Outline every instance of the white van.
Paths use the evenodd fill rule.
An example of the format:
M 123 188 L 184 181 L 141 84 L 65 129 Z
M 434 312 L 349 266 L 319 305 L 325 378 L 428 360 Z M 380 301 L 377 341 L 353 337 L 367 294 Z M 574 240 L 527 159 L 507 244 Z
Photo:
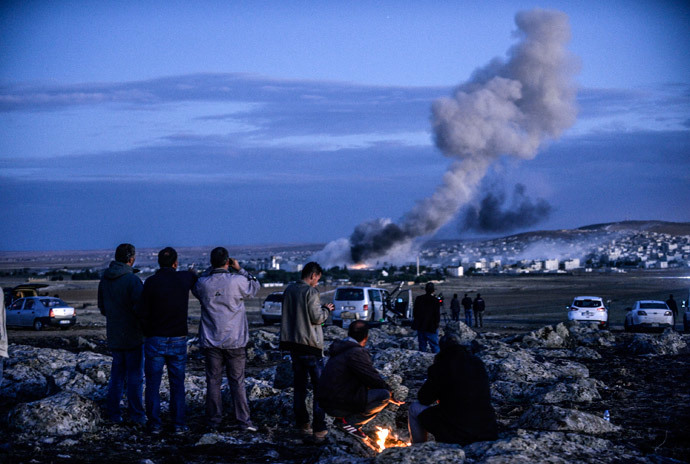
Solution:
M 347 327 L 352 320 L 366 320 L 371 322 L 378 321 L 383 322 L 390 305 L 390 294 L 386 289 L 371 287 L 362 287 L 344 286 L 336 288 L 333 300 L 335 308 L 332 314 L 332 318 L 333 324 L 343 327 Z

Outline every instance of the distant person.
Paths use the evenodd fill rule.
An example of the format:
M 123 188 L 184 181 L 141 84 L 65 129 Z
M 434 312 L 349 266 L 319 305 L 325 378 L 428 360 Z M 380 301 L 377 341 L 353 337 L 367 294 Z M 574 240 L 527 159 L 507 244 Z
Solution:
M 477 295 L 473 302 L 472 307 L 474 313 L 475 319 L 475 327 L 483 327 L 483 316 L 485 309 L 485 302 L 480 293 L 477 293 Z
M 452 299 L 450 304 L 452 319 L 454 321 L 459 321 L 460 307 L 460 301 L 459 301 L 457 293 L 455 293 Z
M 435 356 L 434 362 L 428 369 L 427 379 L 418 392 L 418 401 L 411 404 L 408 413 L 408 426 L 412 443 L 426 442 L 428 433 L 432 433 L 438 442 L 453 443 L 464 445 L 479 441 L 497 440 L 497 427 L 496 416 L 491 404 L 490 387 L 487 371 L 482 361 L 461 344 L 456 334 L 446 334 L 440 341 L 441 352 Z
M 162 425 L 160 415 L 160 387 L 164 366 L 167 367 L 170 392 L 170 413 L 175 433 L 180 434 L 188 430 L 185 421 L 185 374 L 187 359 L 188 311 L 189 293 L 197 281 L 197 274 L 189 271 L 178 271 L 178 256 L 175 249 L 168 247 L 161 250 L 158 255 L 159 270 L 145 281 L 140 301 L 140 310 L 143 332 L 146 337 L 145 344 L 145 378 L 146 382 L 145 401 L 148 431 L 153 434 L 160 434 Z
M 127 383 L 127 392 L 129 419 L 136 424 L 145 425 L 146 419 L 143 404 L 143 334 L 137 307 L 143 287 L 142 281 L 135 275 L 135 271 L 132 267 L 135 261 L 135 247 L 127 242 L 118 246 L 115 252 L 115 259 L 104 272 L 98 288 L 98 306 L 101 312 L 106 318 L 107 343 L 113 356 L 106 403 L 106 411 L 109 420 L 115 423 L 122 423 L 120 403 L 125 382 Z
M 425 352 L 427 344 L 429 345 L 432 353 L 439 353 L 438 336 L 438 330 L 440 323 L 440 303 L 438 299 L 434 294 L 435 288 L 433 283 L 430 282 L 425 285 L 425 294 L 416 297 L 413 309 L 413 320 L 411 328 L 417 331 L 419 351 Z
M 360 439 L 368 438 L 361 430 L 362 426 L 370 421 L 390 403 L 398 405 L 404 404 L 393 398 L 391 389 L 372 364 L 371 357 L 365 346 L 368 339 L 369 328 L 367 322 L 358 319 L 349 326 L 347 339 L 333 341 L 328 351 L 330 357 L 320 378 L 318 389 L 318 400 L 325 412 L 336 418 L 334 424 L 346 432 Z
M 5 309 L 4 298 L 0 299 L 0 388 L 2 384 L 4 369 L 4 360 L 9 357 L 8 354 L 8 335 L 6 327 L 6 313 Z M 0 286 L 0 296 L 5 294 Z
M 472 327 L 473 313 L 472 309 L 473 301 L 471 297 L 470 298 L 466 292 L 461 302 L 464 310 L 465 322 L 466 326 Z
M 318 382 L 324 368 L 323 354 L 324 342 L 322 324 L 325 323 L 335 306 L 331 303 L 322 306 L 317 286 L 323 271 L 317 262 L 308 262 L 301 271 L 301 282 L 289 284 L 284 292 L 280 336 L 280 349 L 290 352 L 294 377 L 293 409 L 297 428 L 305 437 L 310 436 L 318 442 L 323 441 L 328 433 L 325 421 L 325 414 L 318 401 Z M 314 393 L 312 406 L 313 416 L 310 429 L 309 414 L 306 407 L 307 385 L 310 379 Z
M 244 299 L 254 297 L 260 288 L 260 283 L 254 277 L 241 267 L 238 261 L 229 257 L 228 250 L 220 246 L 212 250 L 210 258 L 212 269 L 200 277 L 194 288 L 194 292 L 201 303 L 201 316 L 199 332 L 199 342 L 204 352 L 207 388 L 206 399 L 206 411 L 208 426 L 212 429 L 218 429 L 222 420 L 222 405 L 221 388 L 223 368 L 225 369 L 233 401 L 235 417 L 244 431 L 254 432 L 258 430 L 251 421 L 245 386 L 246 346 L 249 340 L 249 330 Z M 230 273 L 231 268 L 237 273 Z
M 673 325 L 675 328 L 676 319 L 677 321 L 678 311 L 678 307 L 676 302 L 672 294 L 670 294 L 668 300 L 666 300 L 666 303 L 670 310 L 672 311 L 673 315 Z

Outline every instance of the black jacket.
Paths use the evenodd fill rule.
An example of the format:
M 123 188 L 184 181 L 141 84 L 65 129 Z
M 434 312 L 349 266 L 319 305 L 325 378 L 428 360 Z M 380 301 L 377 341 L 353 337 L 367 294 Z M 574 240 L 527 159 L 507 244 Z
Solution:
M 440 322 L 440 301 L 433 295 L 428 293 L 419 296 L 415 299 L 413 311 L 413 321 L 411 327 L 413 330 L 417 330 L 425 332 L 434 332 L 438 329 Z
M 434 364 L 428 368 L 428 378 L 418 392 L 418 400 L 425 405 L 429 405 L 438 400 L 438 404 L 423 411 L 419 417 L 422 426 L 436 437 L 437 441 L 450 443 L 467 444 L 478 441 L 497 440 L 496 416 L 490 401 L 490 390 L 488 376 L 483 362 L 462 346 L 456 345 L 442 350 L 435 358 Z
M 160 269 L 153 275 L 145 280 L 139 304 L 139 312 L 141 317 L 144 336 L 174 337 L 185 336 L 189 333 L 187 323 L 189 294 L 197 280 L 196 274 L 189 271 L 177 271 L 171 267 L 165 267 Z
M 373 366 L 368 350 L 351 340 L 335 340 L 331 345 L 328 352 L 330 357 L 319 380 L 317 396 L 319 403 L 326 411 L 330 409 L 337 409 L 355 412 L 360 412 L 365 409 L 367 402 L 367 390 L 372 389 L 381 389 L 392 390 Z
M 117 350 L 131 350 L 141 346 L 143 342 L 143 335 L 139 315 L 136 307 L 142 291 L 143 284 L 140 278 L 135 275 L 132 266 L 112 260 L 109 266 L 104 272 L 98 288 L 98 304 L 101 314 L 106 315 L 106 330 L 108 347 Z
M 461 302 L 462 305 L 465 310 L 469 310 L 472 309 L 472 303 L 473 305 L 472 297 L 471 299 L 468 295 L 467 297 L 464 297 Z
M 481 312 L 485 310 L 485 304 L 484 299 L 480 297 L 475 299 L 473 302 L 473 310 L 476 312 Z

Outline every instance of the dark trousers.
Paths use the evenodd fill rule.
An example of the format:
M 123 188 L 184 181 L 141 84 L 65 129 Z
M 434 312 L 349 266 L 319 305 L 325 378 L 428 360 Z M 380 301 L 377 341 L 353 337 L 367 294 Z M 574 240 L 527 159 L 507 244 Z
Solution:
M 170 413 L 174 426 L 185 426 L 185 388 L 184 384 L 187 355 L 186 335 L 179 337 L 147 337 L 145 344 L 145 377 L 146 385 L 145 398 L 146 412 L 150 426 L 157 427 L 161 426 L 160 409 L 160 388 L 163 371 L 163 366 L 167 367 L 170 391 Z
M 143 403 L 144 351 L 142 346 L 133 350 L 112 350 L 112 362 L 106 402 L 107 413 L 110 420 L 116 421 L 121 420 L 120 403 L 125 383 L 127 384 L 127 390 L 128 408 L 131 421 L 143 424 L 146 420 Z
M 294 374 L 294 385 L 293 408 L 296 420 L 296 424 L 299 428 L 309 423 L 309 416 L 306 405 L 307 389 L 310 380 L 313 391 L 313 401 L 312 405 L 313 413 L 312 428 L 314 432 L 319 432 L 327 429 L 325 422 L 325 413 L 316 399 L 317 395 L 318 382 L 324 367 L 324 363 L 323 358 L 312 355 L 299 355 L 291 354 L 293 374 Z
M 327 409 L 326 412 L 330 415 L 336 417 L 343 417 L 348 424 L 358 428 L 364 425 L 376 417 L 375 416 L 387 406 L 391 398 L 391 392 L 385 389 L 372 389 L 367 392 L 367 404 L 364 410 L 356 413 L 351 411 L 336 409 Z
M 483 311 L 475 311 L 475 327 L 483 327 Z
M 204 348 L 207 387 L 206 402 L 206 413 L 209 425 L 218 427 L 222 420 L 222 402 L 221 389 L 223 368 L 225 367 L 234 407 L 236 420 L 243 425 L 251 425 L 249 409 L 244 382 L 245 378 L 246 349 L 244 347 L 233 349 Z

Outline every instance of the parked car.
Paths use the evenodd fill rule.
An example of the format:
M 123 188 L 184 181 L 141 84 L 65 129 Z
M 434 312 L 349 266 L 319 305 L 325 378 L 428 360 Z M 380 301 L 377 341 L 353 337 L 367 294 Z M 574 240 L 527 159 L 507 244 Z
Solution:
M 668 327 L 673 327 L 674 323 L 673 313 L 665 302 L 654 300 L 641 300 L 635 302 L 632 308 L 626 308 L 627 313 L 624 324 L 625 331 L 639 330 L 644 328 L 649 329 L 658 329 L 662 330 Z
M 333 324 L 343 327 L 348 327 L 350 322 L 358 319 L 370 321 L 384 321 L 387 313 L 390 308 L 390 295 L 388 291 L 382 288 L 368 287 L 358 287 L 348 286 L 336 288 L 333 300 L 335 308 L 332 314 L 332 318 Z
M 59 298 L 53 297 L 27 297 L 15 300 L 11 305 L 6 308 L 6 323 L 8 326 L 31 327 L 38 331 L 42 330 L 45 326 L 58 326 L 65 329 L 73 326 L 76 322 L 76 310 Z
M 574 298 L 572 304 L 567 307 L 569 320 L 587 323 L 595 323 L 602 327 L 608 327 L 608 322 L 609 302 L 604 302 L 603 298 L 595 296 L 579 296 Z
M 262 305 L 260 310 L 262 319 L 267 326 L 275 322 L 280 322 L 282 315 L 283 292 L 273 292 L 267 296 Z

